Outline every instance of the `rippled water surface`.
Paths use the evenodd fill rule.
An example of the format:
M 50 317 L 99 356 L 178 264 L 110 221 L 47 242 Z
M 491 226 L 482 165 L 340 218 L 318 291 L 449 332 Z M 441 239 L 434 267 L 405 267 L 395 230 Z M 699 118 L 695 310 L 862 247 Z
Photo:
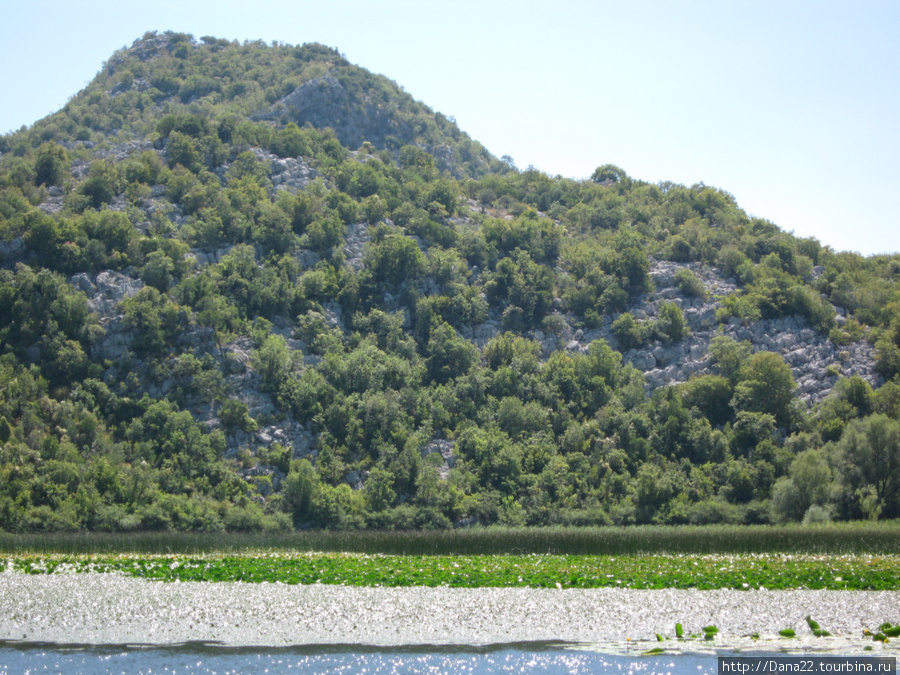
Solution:
M 369 674 L 418 673 L 561 673 L 569 674 L 606 673 L 663 674 L 689 673 L 698 675 L 717 672 L 717 661 L 714 655 L 662 655 L 658 656 L 612 655 L 555 644 L 508 645 L 481 648 L 465 647 L 386 649 L 347 646 L 328 648 L 244 649 L 202 645 L 145 648 L 124 646 L 79 648 L 42 645 L 0 645 L 0 675 L 26 673 L 103 673 L 182 674 L 195 673 L 223 675 L 251 673 L 361 673 Z

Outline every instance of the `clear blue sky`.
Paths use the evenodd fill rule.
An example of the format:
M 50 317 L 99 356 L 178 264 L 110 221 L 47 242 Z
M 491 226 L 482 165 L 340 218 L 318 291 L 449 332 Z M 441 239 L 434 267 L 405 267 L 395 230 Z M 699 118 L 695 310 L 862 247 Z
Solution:
M 339 49 L 350 61 L 394 79 L 416 98 L 449 116 L 496 155 L 511 155 L 520 169 L 531 165 L 550 174 L 581 178 L 603 163 L 619 164 L 630 176 L 649 181 L 701 182 L 730 191 L 744 209 L 801 236 L 814 236 L 837 250 L 854 250 L 866 254 L 900 250 L 900 1 L 768 0 L 590 0 L 417 2 L 402 0 L 305 0 L 112 2 L 108 0 L 0 0 L 0 133 L 27 125 L 56 110 L 91 80 L 106 58 L 150 30 L 173 30 L 220 37 L 293 43 L 319 42 Z

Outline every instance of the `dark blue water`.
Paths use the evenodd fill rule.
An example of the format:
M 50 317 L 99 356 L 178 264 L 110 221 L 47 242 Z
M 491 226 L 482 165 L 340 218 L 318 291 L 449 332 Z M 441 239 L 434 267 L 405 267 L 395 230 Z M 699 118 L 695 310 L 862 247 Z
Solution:
M 6 643 L 0 645 L 0 675 L 29 675 L 39 673 L 88 674 L 192 674 L 241 675 L 249 673 L 382 674 L 454 674 L 525 673 L 572 674 L 616 673 L 640 675 L 667 674 L 713 674 L 717 672 L 717 657 L 709 655 L 642 656 L 604 654 L 553 643 L 506 645 L 487 647 L 448 647 L 378 648 L 351 646 L 268 649 L 227 648 L 213 645 L 191 644 L 174 647 L 95 646 L 77 647 L 70 646 Z

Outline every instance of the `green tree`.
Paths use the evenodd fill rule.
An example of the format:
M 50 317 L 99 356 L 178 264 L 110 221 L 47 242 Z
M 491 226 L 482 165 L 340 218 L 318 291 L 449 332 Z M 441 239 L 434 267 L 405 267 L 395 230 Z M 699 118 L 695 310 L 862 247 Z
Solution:
M 618 349 L 623 352 L 639 347 L 643 342 L 643 332 L 640 325 L 629 312 L 624 312 L 611 324 L 611 330 L 618 342 Z
M 442 323 L 432 330 L 426 347 L 427 361 L 427 377 L 434 382 L 445 382 L 453 378 L 466 374 L 479 361 L 479 353 L 476 347 L 469 342 L 457 336 L 456 331 L 446 323 Z
M 292 511 L 295 525 L 299 525 L 306 521 L 310 515 L 311 506 L 313 497 L 319 487 L 320 479 L 315 469 L 309 460 L 304 458 L 291 463 L 290 470 L 285 480 L 283 491 L 284 496 Z
M 847 493 L 868 516 L 879 515 L 887 518 L 900 516 L 900 423 L 880 413 L 869 417 L 850 422 L 837 446 L 840 460 L 839 471 Z
M 887 382 L 874 392 L 873 403 L 875 412 L 884 414 L 894 419 L 900 419 L 900 378 L 895 378 L 894 380 Z
M 51 142 L 41 145 L 37 152 L 35 163 L 35 185 L 60 185 L 69 161 L 68 154 L 63 147 Z
M 271 393 L 276 393 L 289 374 L 292 366 L 292 358 L 291 353 L 284 338 L 279 335 L 273 334 L 267 336 L 254 355 L 252 362 L 254 368 L 261 376 L 264 388 Z
M 99 208 L 104 204 L 111 202 L 120 191 L 120 180 L 117 166 L 106 160 L 96 160 L 90 166 L 88 177 L 81 185 L 79 191 L 89 199 L 90 207 Z
M 311 250 L 326 257 L 330 256 L 333 249 L 343 241 L 343 234 L 345 227 L 339 217 L 333 215 L 324 217 L 315 217 L 308 225 L 306 232 L 307 244 Z
M 675 275 L 675 280 L 683 294 L 694 297 L 698 297 L 704 300 L 707 298 L 708 294 L 703 283 L 690 268 L 681 268 Z
M 155 288 L 149 286 L 142 289 L 134 296 L 122 301 L 121 306 L 125 315 L 125 325 L 135 331 L 135 347 L 141 351 L 152 354 L 161 352 L 166 348 L 180 325 L 182 318 L 179 308 Z
M 797 386 L 790 368 L 779 354 L 762 351 L 750 356 L 738 371 L 738 382 L 735 387 L 732 405 L 736 411 L 745 411 L 771 414 L 781 426 L 790 427 L 792 423 L 794 392 Z
M 761 445 L 773 443 L 777 438 L 776 420 L 771 414 L 758 412 L 738 411 L 733 428 L 732 449 L 735 455 L 742 456 L 752 456 L 755 450 Z
M 291 122 L 283 129 L 275 133 L 269 148 L 281 157 L 298 157 L 309 154 L 309 147 L 306 138 L 299 128 L 295 123 Z
M 677 342 L 683 339 L 687 333 L 688 329 L 682 311 L 675 303 L 666 301 L 661 304 L 658 314 L 657 330 L 665 342 Z
M 688 408 L 695 408 L 715 426 L 724 426 L 733 415 L 733 411 L 729 404 L 733 396 L 733 389 L 728 379 L 719 375 L 704 375 L 695 377 L 680 386 L 684 405 Z
M 257 424 L 249 414 L 249 410 L 246 403 L 229 397 L 224 403 L 219 411 L 219 417 L 225 429 L 231 432 L 239 430 L 247 432 L 252 432 L 257 430 Z
M 396 231 L 378 230 L 373 236 L 372 242 L 367 246 L 363 259 L 363 265 L 371 272 L 373 279 L 376 283 L 390 288 L 395 287 L 407 279 L 412 280 L 416 279 L 425 269 L 425 257 L 414 240 Z
M 447 179 L 439 179 L 431 184 L 425 192 L 422 199 L 423 203 L 422 205 L 436 215 L 447 216 L 451 216 L 455 215 L 458 207 L 458 190 L 454 182 Z M 433 204 L 440 206 L 439 213 L 436 213 Z
M 193 139 L 189 136 L 174 130 L 169 136 L 167 148 L 168 162 L 171 169 L 179 164 L 191 171 L 196 172 L 201 168 L 201 157 L 197 147 Z
M 513 256 L 502 258 L 497 264 L 496 269 L 485 286 L 485 292 L 491 304 L 497 307 L 504 307 L 504 327 L 511 330 L 521 330 L 540 321 L 549 310 L 552 304 L 552 289 L 553 277 L 549 268 L 533 261 L 526 251 L 516 250 Z
M 734 385 L 739 379 L 739 372 L 743 364 L 750 356 L 753 346 L 747 341 L 738 342 L 728 336 L 716 336 L 710 341 L 709 352 L 712 362 L 718 373 L 725 377 Z
M 613 164 L 605 164 L 595 169 L 591 176 L 591 180 L 596 183 L 609 183 L 614 184 L 628 181 L 629 179 L 625 171 Z
M 315 523 L 321 527 L 332 529 L 354 529 L 362 524 L 359 518 L 360 512 L 363 505 L 363 495 L 358 495 L 345 483 L 334 487 L 326 484 L 320 483 L 313 494 L 310 506 L 310 513 Z
M 133 251 L 132 246 L 138 238 L 138 233 L 134 226 L 125 213 L 104 209 L 98 212 L 92 211 L 85 213 L 79 220 L 81 227 L 90 239 L 101 243 L 105 259 L 101 261 L 92 261 L 96 265 L 123 267 L 131 262 L 130 255 Z M 171 241 L 174 247 L 179 246 L 180 242 Z M 183 256 L 187 249 L 177 251 Z
M 648 462 L 641 465 L 634 480 L 635 486 L 634 502 L 638 521 L 642 523 L 649 523 L 659 519 L 664 508 L 679 492 L 679 488 L 676 484 L 675 479 L 677 472 L 664 470 L 656 464 Z
M 777 516 L 782 520 L 800 520 L 812 506 L 825 506 L 831 497 L 830 491 L 832 480 L 832 472 L 825 453 L 822 449 L 811 449 L 801 452 L 792 462 L 787 476 L 778 479 L 773 488 L 772 503 Z
M 392 505 L 396 497 L 396 493 L 394 490 L 395 477 L 391 472 L 379 467 L 375 467 L 370 471 L 365 483 L 366 502 L 370 510 L 375 512 L 382 511 Z
M 173 273 L 175 269 L 175 265 L 165 252 L 160 250 L 150 253 L 147 257 L 146 262 L 140 271 L 140 278 L 149 286 L 151 286 L 162 292 L 166 292 L 173 283 Z

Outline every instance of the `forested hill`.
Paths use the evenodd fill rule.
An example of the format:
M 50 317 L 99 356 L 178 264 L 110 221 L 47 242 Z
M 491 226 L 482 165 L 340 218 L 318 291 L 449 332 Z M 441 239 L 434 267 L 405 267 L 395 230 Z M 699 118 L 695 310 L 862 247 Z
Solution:
M 326 47 L 234 42 L 175 33 L 149 34 L 112 56 L 92 82 L 56 113 L 0 141 L 0 530 L 247 530 L 291 528 L 440 528 L 463 524 L 742 523 L 900 517 L 900 256 L 861 257 L 783 232 L 772 222 L 747 216 L 729 193 L 704 185 L 648 184 L 603 161 L 588 181 L 554 177 L 495 158 L 444 116 Z

